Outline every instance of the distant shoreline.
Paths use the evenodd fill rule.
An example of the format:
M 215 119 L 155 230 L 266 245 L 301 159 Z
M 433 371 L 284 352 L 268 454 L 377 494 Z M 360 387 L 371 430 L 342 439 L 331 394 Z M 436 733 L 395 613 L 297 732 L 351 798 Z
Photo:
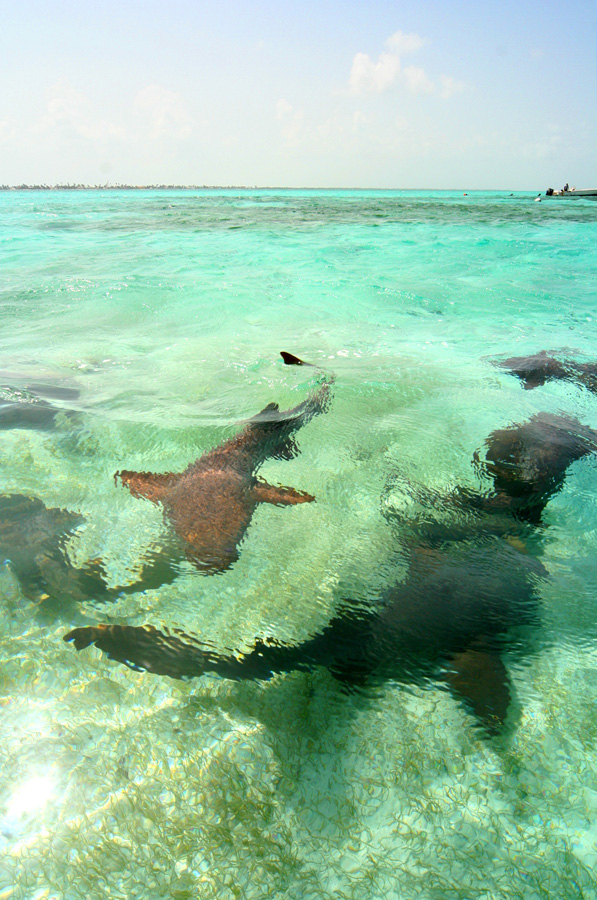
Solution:
M 74 190 L 188 190 L 220 190 L 225 189 L 240 190 L 271 189 L 245 186 L 227 185 L 186 185 L 164 184 L 139 185 L 123 184 L 108 184 L 100 185 L 74 184 L 58 184 L 54 185 L 40 184 L 0 185 L 0 191 L 16 191 L 20 190 L 37 191 Z
M 0 191 L 113 191 L 117 190 L 138 191 L 216 191 L 227 190 L 250 191 L 268 190 L 285 191 L 364 191 L 440 191 L 448 193 L 463 192 L 463 188 L 376 188 L 297 186 L 291 187 L 284 187 L 273 185 L 193 185 L 159 184 L 138 185 L 126 184 L 98 184 L 94 185 L 74 184 L 57 184 L 53 185 L 43 184 L 0 185 Z M 468 189 L 464 193 L 488 192 L 503 193 L 512 192 L 510 188 Z M 531 191 L 520 190 L 513 193 L 531 193 Z

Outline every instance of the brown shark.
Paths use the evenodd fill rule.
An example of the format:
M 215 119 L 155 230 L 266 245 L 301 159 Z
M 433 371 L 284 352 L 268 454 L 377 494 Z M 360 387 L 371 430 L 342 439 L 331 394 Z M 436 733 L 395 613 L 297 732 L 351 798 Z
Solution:
M 142 497 L 162 505 L 165 517 L 172 527 L 188 558 L 202 573 L 211 574 L 228 569 L 239 558 L 239 547 L 259 502 L 282 506 L 311 502 L 315 499 L 312 495 L 294 488 L 270 484 L 255 477 L 258 470 L 267 458 L 290 459 L 299 452 L 293 438 L 294 433 L 316 415 L 326 410 L 329 403 L 332 378 L 322 381 L 306 400 L 293 408 L 282 411 L 276 403 L 271 403 L 249 421 L 237 435 L 204 454 L 180 473 L 152 473 L 123 470 L 114 475 L 137 497 Z M 283 353 L 284 363 L 296 365 L 308 365 L 290 354 Z

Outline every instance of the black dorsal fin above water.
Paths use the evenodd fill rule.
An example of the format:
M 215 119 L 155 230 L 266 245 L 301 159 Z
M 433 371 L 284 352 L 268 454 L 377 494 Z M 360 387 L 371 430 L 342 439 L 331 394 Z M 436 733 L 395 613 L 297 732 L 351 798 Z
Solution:
M 304 366 L 315 367 L 313 363 L 306 362 L 293 354 L 286 351 L 281 351 L 280 354 L 285 364 L 287 365 Z

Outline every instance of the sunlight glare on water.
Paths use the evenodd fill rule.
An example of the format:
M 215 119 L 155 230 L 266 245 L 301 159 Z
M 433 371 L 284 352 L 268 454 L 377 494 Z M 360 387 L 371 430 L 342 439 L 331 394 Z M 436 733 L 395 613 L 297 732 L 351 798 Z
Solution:
M 0 417 L 1 496 L 0 503 L 0 730 L 0 897 L 5 898 L 279 898 L 375 900 L 387 896 L 433 900 L 596 896 L 597 854 L 597 464 L 592 454 L 574 462 L 526 549 L 545 567 L 532 623 L 516 622 L 502 656 L 514 693 L 503 732 L 489 737 L 467 707 L 436 677 L 383 679 L 370 690 L 349 691 L 323 666 L 239 682 L 213 674 L 187 681 L 130 670 L 93 647 L 78 653 L 61 639 L 73 627 L 104 623 L 185 629 L 223 652 L 250 650 L 258 636 L 297 645 L 322 632 L 346 599 L 370 609 L 408 579 L 407 544 L 428 497 L 480 486 L 472 459 L 491 433 L 541 413 L 570 416 L 597 429 L 597 395 L 572 380 L 553 380 L 531 391 L 491 360 L 548 351 L 581 363 L 596 362 L 595 289 L 597 282 L 597 204 L 586 201 L 533 203 L 534 194 L 322 191 L 106 191 L 0 192 L 1 403 L 19 402 L 18 415 Z M 109 588 L 133 584 L 148 557 L 172 538 L 160 508 L 115 484 L 115 471 L 180 472 L 274 401 L 283 411 L 299 405 L 321 381 L 323 371 L 333 382 L 331 404 L 297 433 L 298 456 L 265 460 L 260 477 L 316 496 L 314 504 L 257 506 L 232 568 L 204 575 L 182 555 L 169 582 L 114 596 L 73 590 L 73 569 L 101 570 Z M 284 367 L 280 350 L 295 352 L 318 368 Z M 37 512 L 21 498 L 38 498 L 49 513 Z M 426 524 L 443 521 L 439 502 Z

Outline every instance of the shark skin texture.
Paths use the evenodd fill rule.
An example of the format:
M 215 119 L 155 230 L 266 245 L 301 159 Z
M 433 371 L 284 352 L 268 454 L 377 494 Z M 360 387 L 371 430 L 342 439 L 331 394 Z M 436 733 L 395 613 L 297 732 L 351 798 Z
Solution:
M 479 451 L 474 454 L 474 462 L 480 474 L 493 480 L 493 490 L 475 502 L 481 508 L 510 513 L 520 520 L 535 525 L 540 525 L 542 514 L 548 502 L 563 486 L 570 465 L 597 450 L 597 431 L 565 414 L 536 413 L 525 423 L 495 430 L 487 439 L 485 458 L 481 459 Z
M 112 587 L 101 558 L 76 567 L 70 560 L 67 549 L 68 541 L 86 521 L 83 515 L 63 509 L 47 507 L 39 497 L 16 494 L 0 494 L 0 562 L 8 567 L 19 583 L 22 595 L 36 605 L 36 616 L 48 622 L 67 616 L 82 621 L 90 621 L 78 611 L 84 601 L 110 602 L 122 595 L 153 589 L 172 583 L 181 574 L 180 563 L 184 556 L 184 545 L 177 535 L 148 548 L 135 581 Z M 273 403 L 251 420 L 238 436 L 202 458 L 209 464 L 192 466 L 186 471 L 200 469 L 202 478 L 205 470 L 212 475 L 211 492 L 204 501 L 209 505 L 218 495 L 218 477 L 223 481 L 217 462 L 218 450 L 228 459 L 228 481 L 245 476 L 246 492 L 253 492 L 247 503 L 266 502 L 284 504 L 313 500 L 308 494 L 288 488 L 274 487 L 256 479 L 247 479 L 241 465 L 242 459 L 251 457 L 256 464 L 270 452 L 287 459 L 299 452 L 291 437 L 295 430 L 327 406 L 331 381 L 324 384 L 296 408 L 283 412 Z M 10 397 L 9 410 L 12 414 L 12 427 L 50 428 L 58 410 L 45 402 L 44 398 L 72 401 L 78 397 L 78 389 L 60 384 L 24 382 L 15 376 L 11 378 L 12 387 L 0 386 L 0 391 Z M 182 476 L 148 476 L 141 479 L 140 490 L 149 490 L 150 482 L 160 485 L 179 478 L 183 483 L 183 494 L 187 487 L 187 479 Z M 218 513 L 220 525 L 227 514 L 233 515 L 225 505 L 227 494 L 225 489 L 219 492 L 222 503 Z M 286 352 L 283 356 L 287 365 L 311 365 Z M 242 529 L 237 517 L 232 530 L 231 544 Z M 237 474 L 229 457 L 237 456 Z M 192 502 L 194 478 L 191 474 L 191 491 L 188 498 Z M 131 487 L 134 491 L 135 478 L 133 472 Z M 220 539 L 225 529 L 219 527 Z
M 256 640 L 250 652 L 219 648 L 181 630 L 159 630 L 152 626 L 100 625 L 76 628 L 63 637 L 80 650 L 92 644 L 129 668 L 177 678 L 197 677 L 209 671 L 232 680 L 267 680 L 277 673 L 312 670 L 325 666 L 347 691 L 361 691 L 390 679 L 404 683 L 425 683 L 429 678 L 444 682 L 459 698 L 465 700 L 480 724 L 490 734 L 498 733 L 507 715 L 511 699 L 509 679 L 501 657 L 504 635 L 512 622 L 532 624 L 536 617 L 536 588 L 546 573 L 540 563 L 499 538 L 481 547 L 469 541 L 451 552 L 420 550 L 412 554 L 407 580 L 388 591 L 369 611 L 345 601 L 321 632 L 299 644 L 282 643 L 274 639 Z

